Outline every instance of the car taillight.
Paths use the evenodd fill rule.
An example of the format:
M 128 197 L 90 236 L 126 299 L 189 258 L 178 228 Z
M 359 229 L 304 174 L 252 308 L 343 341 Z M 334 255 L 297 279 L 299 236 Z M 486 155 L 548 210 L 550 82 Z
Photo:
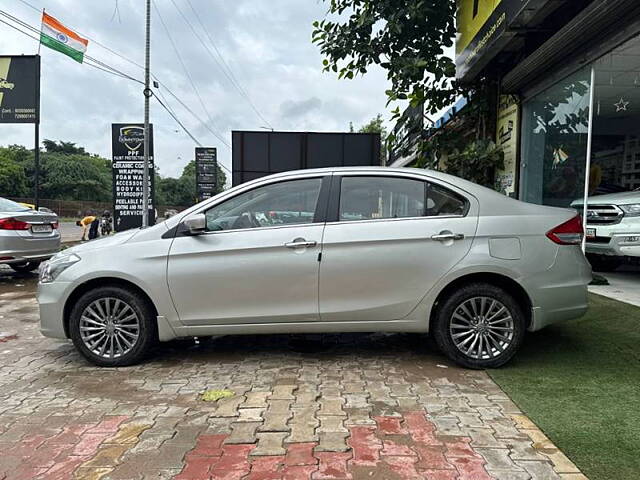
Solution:
M 5 218 L 0 220 L 0 230 L 28 230 L 31 226 L 27 223 L 13 218 Z
M 52 227 L 54 230 L 59 228 L 59 224 L 56 220 L 56 222 L 52 222 Z
M 581 244 L 584 232 L 581 216 L 577 215 L 566 222 L 561 224 L 549 231 L 546 235 L 549 239 L 558 244 L 563 245 L 577 245 Z

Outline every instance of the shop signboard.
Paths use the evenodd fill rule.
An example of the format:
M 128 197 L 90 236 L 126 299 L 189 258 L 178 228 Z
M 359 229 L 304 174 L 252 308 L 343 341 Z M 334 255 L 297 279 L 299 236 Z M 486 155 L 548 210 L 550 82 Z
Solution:
M 531 0 L 458 0 L 457 20 L 458 36 L 456 43 L 456 69 L 458 78 L 463 79 L 472 67 L 481 60 L 487 61 L 498 53 L 497 42 L 504 34 L 521 12 L 527 7 Z
M 510 197 L 515 197 L 516 175 L 518 162 L 519 112 L 520 107 L 519 100 L 516 95 L 501 95 L 499 99 L 496 134 L 496 144 L 501 147 L 504 154 L 504 168 L 496 171 L 496 190 Z
M 217 188 L 217 149 L 212 147 L 196 147 L 195 152 L 196 174 L 196 187 L 197 201 L 200 202 L 209 198 L 215 195 Z
M 0 123 L 28 123 L 39 124 L 40 82 L 40 56 L 0 56 Z
M 114 222 L 114 228 L 117 232 L 141 227 L 143 218 L 143 185 L 144 163 L 144 125 L 135 123 L 121 124 L 112 124 L 112 170 L 113 174 Z M 155 221 L 154 193 L 153 128 L 151 124 L 150 129 L 149 150 L 149 225 L 153 225 Z

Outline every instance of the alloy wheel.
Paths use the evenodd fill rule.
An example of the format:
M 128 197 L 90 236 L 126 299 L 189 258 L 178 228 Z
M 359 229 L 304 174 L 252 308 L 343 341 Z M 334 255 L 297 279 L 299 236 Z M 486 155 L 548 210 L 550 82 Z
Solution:
M 112 359 L 121 357 L 132 350 L 138 341 L 140 333 L 140 320 L 138 315 L 131 305 L 118 298 L 110 297 L 104 297 L 94 301 L 87 306 L 82 313 L 79 324 L 81 340 L 91 352 L 101 357 Z
M 456 308 L 450 320 L 449 330 L 451 338 L 458 350 L 468 357 L 479 360 L 492 359 L 498 357 L 512 344 L 515 333 L 514 322 L 510 312 L 504 304 L 494 298 L 480 296 L 467 299 Z

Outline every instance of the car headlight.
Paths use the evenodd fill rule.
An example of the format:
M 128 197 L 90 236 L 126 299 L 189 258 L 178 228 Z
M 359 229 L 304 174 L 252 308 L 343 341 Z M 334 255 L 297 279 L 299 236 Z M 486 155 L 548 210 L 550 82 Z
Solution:
M 620 208 L 624 211 L 625 215 L 630 216 L 640 216 L 640 203 L 634 203 L 636 204 L 619 205 Z
M 43 264 L 40 270 L 40 277 L 39 279 L 41 283 L 51 283 L 65 270 L 82 259 L 79 256 L 73 253 L 59 253 Z

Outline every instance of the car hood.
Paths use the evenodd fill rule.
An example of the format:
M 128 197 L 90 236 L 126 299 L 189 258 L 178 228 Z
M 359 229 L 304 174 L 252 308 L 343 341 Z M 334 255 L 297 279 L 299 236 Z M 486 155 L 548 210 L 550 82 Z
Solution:
M 139 228 L 118 233 L 114 235 L 106 236 L 77 245 L 65 250 L 65 252 L 80 253 L 109 247 L 117 245 L 123 244 L 129 240 L 139 232 Z
M 629 192 L 624 192 L 608 194 L 593 196 L 588 198 L 588 204 L 599 204 L 603 203 L 618 204 L 640 203 L 640 192 L 636 191 Z M 571 205 L 575 207 L 583 204 L 583 199 L 573 201 Z

